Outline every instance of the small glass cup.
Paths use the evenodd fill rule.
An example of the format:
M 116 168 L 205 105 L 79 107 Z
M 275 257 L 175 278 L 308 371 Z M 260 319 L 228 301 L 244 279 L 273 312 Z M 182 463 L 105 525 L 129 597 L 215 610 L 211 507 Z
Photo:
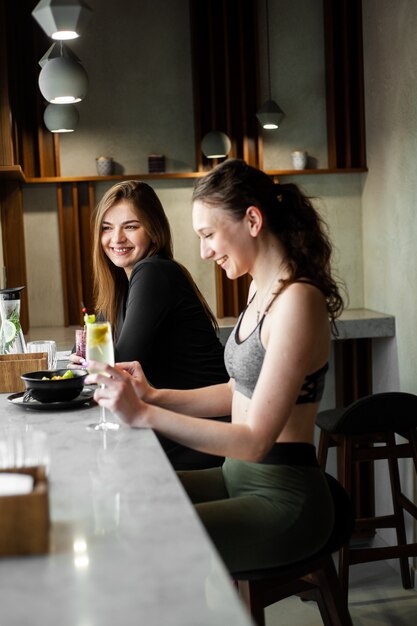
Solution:
M 46 352 L 48 356 L 48 370 L 55 370 L 57 367 L 57 353 L 56 342 L 52 340 L 37 340 L 35 341 L 31 341 L 27 343 L 27 353 L 39 353 Z
M 86 328 L 76 329 L 75 334 L 75 354 L 85 359 L 86 357 Z
M 44 431 L 39 430 L 35 430 L 30 427 L 23 428 L 10 426 L 0 429 L 0 468 L 4 469 L 43 466 L 47 475 L 49 469 L 50 459 L 48 436 Z

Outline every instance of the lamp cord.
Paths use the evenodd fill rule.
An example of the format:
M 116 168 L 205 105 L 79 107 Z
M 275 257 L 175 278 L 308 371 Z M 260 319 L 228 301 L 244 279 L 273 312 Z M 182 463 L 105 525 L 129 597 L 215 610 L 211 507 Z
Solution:
M 270 59 L 270 51 L 269 28 L 269 19 L 268 0 L 265 0 L 265 4 L 266 26 L 266 34 L 267 56 L 268 79 L 268 86 L 269 100 L 271 100 L 271 82 Z

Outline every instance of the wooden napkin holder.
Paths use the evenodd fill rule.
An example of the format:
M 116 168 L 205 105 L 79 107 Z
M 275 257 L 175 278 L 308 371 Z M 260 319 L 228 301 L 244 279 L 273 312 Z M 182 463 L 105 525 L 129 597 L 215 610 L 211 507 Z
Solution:
M 48 369 L 48 356 L 45 351 L 40 353 L 27 353 L 0 355 L 0 393 L 11 393 L 25 391 L 25 382 L 21 379 L 21 375 L 30 372 Z
M 44 554 L 49 551 L 49 533 L 50 525 L 49 516 L 48 483 L 44 466 L 30 467 L 4 469 L 0 469 L 0 472 L 8 472 L 30 474 L 34 479 L 34 486 L 32 492 L 20 495 L 0 496 L 0 557 L 7 556 Z

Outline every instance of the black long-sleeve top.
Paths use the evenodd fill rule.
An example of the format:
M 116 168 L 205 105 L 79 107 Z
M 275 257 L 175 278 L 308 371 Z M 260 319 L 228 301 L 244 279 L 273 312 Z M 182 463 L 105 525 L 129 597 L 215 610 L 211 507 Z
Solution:
M 169 388 L 178 389 L 195 388 L 224 382 L 229 379 L 224 365 L 223 348 L 210 321 L 190 283 L 178 265 L 170 260 L 157 255 L 138 261 L 131 274 L 125 300 L 119 312 L 116 331 L 115 354 L 116 361 L 139 361 L 149 382 L 157 388 Z

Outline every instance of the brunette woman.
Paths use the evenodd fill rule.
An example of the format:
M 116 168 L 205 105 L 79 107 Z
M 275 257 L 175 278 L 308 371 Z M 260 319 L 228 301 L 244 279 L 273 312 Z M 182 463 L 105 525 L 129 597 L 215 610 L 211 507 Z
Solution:
M 275 184 L 269 176 L 241 161 L 231 160 L 223 163 L 198 182 L 193 195 L 193 227 L 200 239 L 202 257 L 215 263 L 232 279 L 249 273 L 253 279 L 247 304 L 226 346 L 225 359 L 230 381 L 214 387 L 190 390 L 155 389 L 148 384 L 138 363 L 123 364 L 123 370 L 106 366 L 105 371 L 113 376 L 106 388 L 96 390 L 95 399 L 133 427 L 152 428 L 170 438 L 194 449 L 227 457 L 222 467 L 199 471 L 179 472 L 182 482 L 220 553 L 231 571 L 277 566 L 303 559 L 316 552 L 326 543 L 333 526 L 333 503 L 325 476 L 317 463 L 313 437 L 315 420 L 323 390 L 330 352 L 331 326 L 344 305 L 331 270 L 331 246 L 325 226 L 310 200 L 293 184 Z M 222 415 L 231 411 L 232 423 L 220 423 L 198 417 Z M 104 382 L 105 378 L 99 375 L 90 377 L 93 381 Z

